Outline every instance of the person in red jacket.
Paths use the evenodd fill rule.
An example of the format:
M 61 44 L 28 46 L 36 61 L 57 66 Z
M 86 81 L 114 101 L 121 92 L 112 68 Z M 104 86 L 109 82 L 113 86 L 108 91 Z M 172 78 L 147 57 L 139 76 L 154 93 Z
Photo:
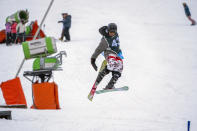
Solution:
M 11 26 L 11 33 L 12 43 L 16 43 L 16 37 L 17 29 L 16 31 L 17 23 L 18 22 L 14 21 L 13 22 Z

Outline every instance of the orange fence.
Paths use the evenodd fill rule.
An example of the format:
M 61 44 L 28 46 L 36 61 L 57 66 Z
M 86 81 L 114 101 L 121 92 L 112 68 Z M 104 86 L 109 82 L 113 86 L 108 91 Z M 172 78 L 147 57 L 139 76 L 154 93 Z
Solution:
M 3 43 L 5 41 L 6 37 L 5 30 L 1 30 L 0 33 L 0 43 Z

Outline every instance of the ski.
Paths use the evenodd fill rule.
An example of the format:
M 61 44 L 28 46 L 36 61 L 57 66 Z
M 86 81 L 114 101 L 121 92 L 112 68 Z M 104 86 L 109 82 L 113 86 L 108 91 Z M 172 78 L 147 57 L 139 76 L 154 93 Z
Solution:
M 88 96 L 88 98 L 91 102 L 93 98 L 96 90 L 97 88 L 98 83 L 95 82 Z M 102 63 L 102 64 L 99 71 L 100 72 L 104 69 L 107 63 L 107 61 L 105 59 Z
M 95 82 L 88 96 L 88 98 L 91 102 L 93 98 L 98 84 L 96 83 L 98 82 Z
M 125 91 L 129 90 L 129 87 L 127 86 L 123 86 L 123 87 L 111 89 L 103 89 L 96 91 L 96 94 L 100 94 L 109 92 L 120 91 Z

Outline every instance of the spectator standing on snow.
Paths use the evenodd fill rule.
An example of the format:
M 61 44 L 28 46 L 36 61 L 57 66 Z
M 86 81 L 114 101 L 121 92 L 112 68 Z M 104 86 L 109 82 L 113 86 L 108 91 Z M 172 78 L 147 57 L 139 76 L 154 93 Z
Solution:
M 62 21 L 58 21 L 58 23 L 63 23 L 63 27 L 60 39 L 59 40 L 63 41 L 64 35 L 66 39 L 65 38 L 65 42 L 71 41 L 70 40 L 70 35 L 69 31 L 71 27 L 71 15 L 68 15 L 68 13 L 62 13 L 63 20 Z
M 191 18 L 191 14 L 188 6 L 184 1 L 183 5 L 186 16 L 191 22 L 191 25 L 196 25 L 196 21 L 195 20 Z
M 26 32 L 25 22 L 22 20 L 23 21 L 19 22 L 16 28 L 17 32 L 17 36 L 16 43 L 18 43 L 18 38 L 20 40 L 20 44 L 21 43 L 25 41 L 25 30 Z
M 5 24 L 6 28 L 6 44 L 7 46 L 10 45 L 12 39 L 11 38 L 11 24 L 12 23 L 8 22 Z
M 14 20 L 11 26 L 11 31 L 12 43 L 16 43 L 16 37 L 17 29 L 16 31 L 17 22 L 15 21 Z

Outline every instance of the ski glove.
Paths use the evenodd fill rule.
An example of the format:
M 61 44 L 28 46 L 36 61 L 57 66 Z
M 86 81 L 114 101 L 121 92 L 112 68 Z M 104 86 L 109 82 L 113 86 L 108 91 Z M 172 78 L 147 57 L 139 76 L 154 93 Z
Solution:
M 104 26 L 99 29 L 99 33 L 103 36 L 108 36 L 107 26 Z
M 97 67 L 95 63 L 96 59 L 92 58 L 91 59 L 91 64 L 95 70 L 96 71 L 97 71 Z

